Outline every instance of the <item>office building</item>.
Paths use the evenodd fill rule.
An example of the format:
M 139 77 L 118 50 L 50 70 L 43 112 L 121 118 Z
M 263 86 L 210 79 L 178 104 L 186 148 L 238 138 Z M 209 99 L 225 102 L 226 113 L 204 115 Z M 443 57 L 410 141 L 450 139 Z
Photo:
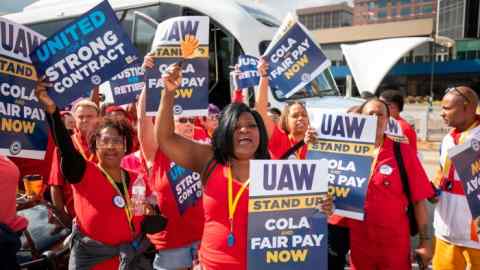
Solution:
M 437 4 L 437 0 L 354 0 L 353 17 L 353 25 L 361 25 L 379 23 L 417 19 L 431 18 L 435 16 Z
M 347 26 L 351 26 L 353 17 L 353 8 L 346 2 L 341 2 L 343 3 L 330 5 L 314 7 L 310 8 L 298 9 L 297 12 L 300 21 L 310 30 L 330 28 L 334 28 Z

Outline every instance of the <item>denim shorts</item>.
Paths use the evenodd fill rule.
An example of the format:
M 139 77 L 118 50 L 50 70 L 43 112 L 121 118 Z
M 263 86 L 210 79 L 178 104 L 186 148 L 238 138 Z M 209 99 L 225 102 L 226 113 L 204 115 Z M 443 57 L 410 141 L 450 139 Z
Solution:
M 193 262 L 198 259 L 198 251 L 199 241 L 190 244 L 179 248 L 161 250 L 157 252 L 154 260 L 153 265 L 154 269 L 159 270 L 174 270 L 180 268 L 189 268 L 193 266 Z

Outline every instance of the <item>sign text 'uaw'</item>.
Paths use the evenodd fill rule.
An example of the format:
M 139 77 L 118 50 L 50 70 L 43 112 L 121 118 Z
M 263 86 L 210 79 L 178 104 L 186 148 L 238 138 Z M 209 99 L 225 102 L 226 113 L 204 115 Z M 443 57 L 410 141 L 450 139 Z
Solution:
M 325 215 L 317 209 L 326 195 L 327 189 L 327 160 L 255 160 L 250 163 L 249 217 L 248 234 L 248 269 L 327 269 L 327 227 Z
M 336 207 L 335 214 L 356 219 L 363 220 L 365 198 L 368 187 L 368 181 L 371 171 L 371 167 L 373 160 L 376 131 L 377 126 L 376 117 L 353 114 L 341 113 L 327 110 L 317 109 L 309 109 L 310 125 L 316 130 L 319 139 L 317 143 L 309 146 L 308 155 L 308 159 L 328 159 L 328 180 L 329 184 L 328 191 L 333 198 Z
M 45 113 L 34 94 L 35 85 L 38 77 L 35 69 L 32 65 L 29 57 L 30 51 L 44 40 L 43 36 L 28 28 L 5 19 L 0 18 L 0 154 L 4 155 L 37 159 L 43 159 L 47 145 L 48 135 L 48 131 L 45 119 Z
M 186 16 L 182 17 L 177 17 L 166 20 L 158 25 L 152 46 L 151 52 L 155 62 L 154 68 L 145 71 L 147 95 L 146 109 L 147 115 L 151 116 L 155 115 L 159 105 L 161 96 L 164 86 L 161 77 L 170 65 L 176 63 L 182 63 L 182 78 L 179 86 L 176 90 L 175 97 L 174 114 L 179 115 L 191 116 L 200 115 L 206 115 L 208 112 L 208 102 L 209 72 L 208 67 L 209 45 L 209 18 L 205 16 Z M 191 55 L 184 58 L 189 44 L 184 40 L 188 36 L 194 37 L 198 43 L 198 47 L 193 50 Z

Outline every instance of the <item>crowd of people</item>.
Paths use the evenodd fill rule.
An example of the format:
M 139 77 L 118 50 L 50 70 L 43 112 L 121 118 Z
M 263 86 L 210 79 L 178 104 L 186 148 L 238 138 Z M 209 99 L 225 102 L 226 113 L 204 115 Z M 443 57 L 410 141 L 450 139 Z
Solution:
M 51 158 L 42 163 L 41 173 L 46 183 L 48 198 L 60 214 L 60 220 L 72 229 L 69 269 L 191 269 L 198 266 L 205 270 L 228 269 L 247 269 L 248 188 L 250 159 L 307 159 L 308 143 L 315 143 L 318 135 L 309 126 L 308 108 L 301 102 L 288 103 L 282 111 L 268 107 L 268 62 L 260 60 L 258 71 L 261 76 L 254 109 L 242 103 L 231 103 L 221 111 L 213 104 L 209 106 L 209 116 L 195 117 L 174 116 L 173 111 L 175 91 L 181 81 L 181 65 L 171 65 L 162 77 L 164 86 L 157 115 L 151 118 L 145 114 L 146 93 L 142 91 L 135 106 L 129 110 L 116 106 L 101 108 L 96 100 L 86 99 L 76 103 L 70 111 L 62 111 L 48 95 L 46 82 L 38 82 L 35 93 L 46 112 L 51 136 L 49 151 Z M 332 197 L 328 196 L 316 207 L 328 215 L 328 269 L 344 269 L 348 260 L 351 269 L 368 270 L 376 269 L 395 270 L 411 269 L 412 259 L 410 236 L 413 230 L 418 231 L 418 244 L 413 253 L 420 265 L 428 265 L 433 258 L 433 270 L 480 269 L 479 221 L 472 219 L 461 182 L 447 154 L 449 148 L 464 142 L 480 128 L 480 120 L 476 114 L 478 97 L 472 89 L 463 86 L 447 89 L 442 101 L 442 117 L 452 130 L 442 141 L 438 177 L 429 180 L 417 155 L 416 137 L 413 128 L 399 116 L 403 108 L 402 92 L 392 90 L 381 92 L 380 97 L 371 97 L 362 104 L 347 110 L 351 113 L 377 116 L 377 125 L 374 161 L 365 202 L 365 219 L 360 221 L 334 215 Z M 15 191 L 22 172 L 9 158 L 0 155 L 0 170 L 3 176 L 0 187 L 4 195 L 0 196 L 0 252 L 11 269 L 15 269 L 15 252 L 18 248 L 18 236 L 28 223 L 15 213 Z M 179 171 L 190 175 L 198 189 L 183 209 L 179 207 L 172 184 L 176 182 L 172 175 Z M 408 140 L 399 142 L 384 134 L 389 116 L 396 119 Z M 429 230 L 427 200 L 435 204 L 434 224 L 435 238 Z M 153 60 L 147 56 L 144 61 L 144 69 L 153 68 Z M 413 228 L 409 218 L 409 206 L 415 221 Z M 154 256 L 148 255 L 153 246 Z

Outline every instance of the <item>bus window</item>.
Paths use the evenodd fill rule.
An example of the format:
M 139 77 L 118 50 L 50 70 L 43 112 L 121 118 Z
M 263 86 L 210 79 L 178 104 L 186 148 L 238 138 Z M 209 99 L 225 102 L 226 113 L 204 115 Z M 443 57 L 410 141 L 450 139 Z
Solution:
M 65 19 L 45 22 L 28 25 L 30 28 L 46 37 L 50 36 L 56 32 L 61 29 L 73 20 L 72 18 L 68 18 L 70 19 Z
M 180 16 L 181 12 L 181 7 L 177 5 L 164 3 L 162 3 L 155 5 L 132 9 L 129 9 L 121 22 L 124 28 L 130 36 L 133 43 L 138 50 L 142 57 L 143 56 L 150 51 L 152 42 L 156 31 L 157 24 L 169 18 Z M 118 17 L 121 11 L 116 13 Z
M 210 31 L 209 38 L 210 42 L 209 47 L 209 70 L 210 74 L 209 79 L 209 102 L 215 104 L 221 108 L 229 104 L 231 100 L 230 95 L 230 81 L 229 79 L 230 69 L 236 62 L 239 55 L 244 52 L 236 39 L 218 23 L 210 18 Z M 195 10 L 188 8 L 184 8 L 182 12 L 183 16 L 205 16 L 205 15 Z
M 241 4 L 238 5 L 241 7 L 259 22 L 266 26 L 271 27 L 279 27 L 281 23 L 277 18 L 266 13 L 259 9 L 255 8 L 254 7 Z
M 155 33 L 158 23 L 152 18 L 140 12 L 135 11 L 133 15 L 132 36 L 132 41 L 134 45 L 138 50 L 140 54 L 145 55 L 151 49 L 151 45 L 154 38 Z
M 336 84 L 331 73 L 329 69 L 327 69 L 318 76 L 311 82 L 297 92 L 293 95 L 286 99 L 282 94 L 282 92 L 277 90 L 274 88 L 272 92 L 275 99 L 279 101 L 283 101 L 295 99 L 299 99 L 315 97 L 331 96 L 335 96 L 339 95 Z

